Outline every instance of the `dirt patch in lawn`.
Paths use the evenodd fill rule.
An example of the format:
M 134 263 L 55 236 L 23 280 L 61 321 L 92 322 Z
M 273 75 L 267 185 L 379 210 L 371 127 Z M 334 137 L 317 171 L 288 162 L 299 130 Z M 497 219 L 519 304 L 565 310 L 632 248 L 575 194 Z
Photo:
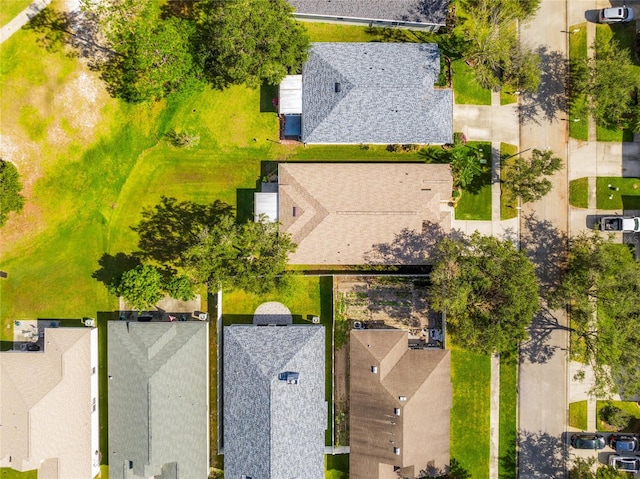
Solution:
M 402 277 L 380 276 L 371 277 L 357 276 L 341 276 L 336 278 L 336 310 L 353 324 L 355 322 L 367 323 L 372 327 L 380 326 L 405 330 L 414 336 L 421 337 L 425 329 L 441 327 L 440 315 L 430 310 L 426 297 L 426 279 L 419 277 Z

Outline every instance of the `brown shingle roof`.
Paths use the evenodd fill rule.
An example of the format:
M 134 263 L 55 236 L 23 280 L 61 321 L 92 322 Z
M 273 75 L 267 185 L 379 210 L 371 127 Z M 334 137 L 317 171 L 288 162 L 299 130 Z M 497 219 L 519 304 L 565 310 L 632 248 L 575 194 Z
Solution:
M 294 242 L 298 244 L 297 251 L 290 256 L 290 264 L 367 264 L 366 255 L 377 245 L 391 243 L 405 228 L 420 233 L 425 222 L 439 224 L 447 233 L 450 229 L 451 213 L 447 205 L 452 189 L 452 178 L 449 165 L 412 163 L 288 163 L 279 165 L 279 220 L 282 224 L 281 229 L 291 234 Z M 404 264 L 418 264 L 424 262 L 421 258 Z
M 394 476 L 393 467 L 398 465 L 406 476 L 412 476 L 429 467 L 442 468 L 449 464 L 449 414 L 452 402 L 452 392 L 450 380 L 450 352 L 445 350 L 409 350 L 408 345 L 408 332 L 396 330 L 364 330 L 351 332 L 350 351 L 350 478 L 355 479 L 381 479 Z M 400 409 L 400 415 L 395 415 L 395 408 Z M 394 448 L 399 448 L 399 454 L 394 453 Z M 380 352 L 386 352 L 381 358 Z

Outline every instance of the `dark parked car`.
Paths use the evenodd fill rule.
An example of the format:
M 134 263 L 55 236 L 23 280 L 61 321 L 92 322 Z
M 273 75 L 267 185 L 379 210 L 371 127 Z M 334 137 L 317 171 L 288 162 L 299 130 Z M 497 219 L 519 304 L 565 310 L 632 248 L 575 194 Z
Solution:
M 605 439 L 603 435 L 597 434 L 574 434 L 571 438 L 571 446 L 577 449 L 603 449 L 605 446 Z
M 633 436 L 621 434 L 612 434 L 609 439 L 609 446 L 614 449 L 619 453 L 632 453 L 638 449 L 638 439 Z

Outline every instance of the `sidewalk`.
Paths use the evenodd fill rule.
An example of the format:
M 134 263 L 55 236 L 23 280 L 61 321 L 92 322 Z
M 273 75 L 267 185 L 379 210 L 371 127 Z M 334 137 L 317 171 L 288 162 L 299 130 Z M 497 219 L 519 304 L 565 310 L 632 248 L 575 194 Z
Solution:
M 36 0 L 31 4 L 6 25 L 0 28 L 0 44 L 4 42 L 23 26 L 30 21 L 30 19 L 36 15 L 49 5 L 52 0 Z
M 452 228 L 467 234 L 471 234 L 477 231 L 484 235 L 490 235 L 513 241 L 517 246 L 519 242 L 519 218 L 500 220 L 500 143 L 503 142 L 519 146 L 519 117 L 517 104 L 500 105 L 500 92 L 491 92 L 492 105 L 464 105 L 454 104 L 453 112 L 454 116 L 454 131 L 462 131 L 469 141 L 490 141 L 492 145 L 492 221 L 464 220 L 452 220 Z

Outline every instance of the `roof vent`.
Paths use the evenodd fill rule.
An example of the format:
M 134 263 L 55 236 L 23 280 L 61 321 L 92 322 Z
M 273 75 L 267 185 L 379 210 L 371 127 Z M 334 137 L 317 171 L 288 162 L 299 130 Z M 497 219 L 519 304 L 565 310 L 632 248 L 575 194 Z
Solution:
M 400 416 L 401 415 L 401 411 L 400 408 L 394 408 L 394 413 L 396 416 Z
M 399 396 L 399 401 L 406 401 L 407 399 L 407 397 L 405 396 Z
M 334 85 L 335 92 L 337 93 L 341 92 L 341 84 L 338 82 L 337 81 Z
M 377 374 L 378 370 L 377 366 L 371 366 L 371 371 L 373 374 Z
M 297 372 L 293 372 L 287 371 L 279 374 L 278 379 L 284 381 L 288 384 L 297 385 L 299 381 L 299 373 Z
M 395 455 L 400 455 L 400 448 L 396 447 L 395 448 L 394 446 L 393 451 Z

